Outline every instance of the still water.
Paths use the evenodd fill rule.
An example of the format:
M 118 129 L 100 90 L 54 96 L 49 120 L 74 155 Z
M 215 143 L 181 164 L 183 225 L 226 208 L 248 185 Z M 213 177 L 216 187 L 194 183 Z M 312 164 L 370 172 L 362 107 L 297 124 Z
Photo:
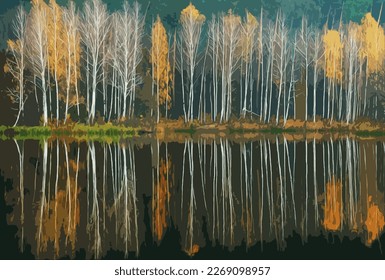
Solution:
M 17 248 L 9 247 L 9 256 L 27 256 L 40 259 L 71 258 L 169 258 L 186 257 L 221 258 L 225 256 L 285 258 L 285 252 L 298 252 L 300 258 L 320 258 L 323 250 L 335 248 L 344 257 L 349 257 L 349 252 L 366 252 L 361 258 L 382 258 L 385 205 L 384 201 L 385 181 L 385 143 L 378 141 L 360 141 L 349 138 L 342 139 L 295 141 L 273 136 L 269 138 L 246 142 L 229 140 L 224 138 L 213 140 L 203 139 L 164 143 L 155 139 L 139 140 L 126 140 L 119 143 L 77 142 L 66 140 L 9 140 L 0 142 L 1 162 L 1 183 L 4 191 L 5 224 L 1 229 L 8 237 L 3 243 L 17 242 Z M 325 258 L 336 258 L 336 254 Z

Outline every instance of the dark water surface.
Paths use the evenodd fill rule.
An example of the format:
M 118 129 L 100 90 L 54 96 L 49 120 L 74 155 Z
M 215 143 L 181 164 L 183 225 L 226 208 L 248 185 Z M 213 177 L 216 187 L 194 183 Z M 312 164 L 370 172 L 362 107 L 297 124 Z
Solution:
M 369 259 L 384 258 L 384 239 L 385 143 L 373 141 L 357 141 L 349 138 L 326 141 L 288 141 L 282 138 L 236 143 L 225 139 L 195 141 L 187 140 L 183 143 L 161 143 L 156 140 L 129 140 L 120 143 L 74 142 L 63 140 L 19 141 L 9 140 L 0 142 L 0 180 L 1 202 L 0 206 L 1 258 L 11 259 L 24 258 L 52 259 L 59 258 L 149 258 L 153 259 L 174 258 L 278 258 L 323 259 L 346 258 Z

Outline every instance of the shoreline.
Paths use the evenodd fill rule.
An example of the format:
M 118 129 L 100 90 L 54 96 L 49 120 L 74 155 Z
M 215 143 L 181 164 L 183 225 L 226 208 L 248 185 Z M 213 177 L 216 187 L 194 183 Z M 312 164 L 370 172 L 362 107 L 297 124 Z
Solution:
M 223 138 L 236 141 L 247 141 L 265 139 L 274 139 L 283 137 L 288 141 L 319 140 L 326 140 L 342 138 L 350 138 L 362 140 L 385 140 L 385 123 L 375 122 L 368 120 L 361 120 L 351 124 L 344 122 L 331 122 L 327 120 L 307 121 L 289 119 L 284 125 L 281 121 L 279 124 L 271 123 L 266 124 L 243 119 L 239 120 L 232 120 L 227 123 L 200 123 L 196 120 L 190 123 L 184 123 L 182 119 L 177 120 L 161 119 L 159 123 L 154 123 L 150 120 L 137 120 L 121 124 L 119 123 L 115 124 L 109 123 L 90 125 L 69 122 L 67 125 L 53 126 L 18 126 L 14 127 L 0 126 L 0 139 L 4 140 L 9 139 L 22 140 L 33 139 L 38 140 L 52 138 L 56 139 L 60 138 L 82 141 L 101 141 L 114 142 L 130 138 L 141 139 L 155 138 L 167 142 L 175 142 L 184 141 L 186 138 L 195 140 L 202 139 L 206 139 L 213 140 Z

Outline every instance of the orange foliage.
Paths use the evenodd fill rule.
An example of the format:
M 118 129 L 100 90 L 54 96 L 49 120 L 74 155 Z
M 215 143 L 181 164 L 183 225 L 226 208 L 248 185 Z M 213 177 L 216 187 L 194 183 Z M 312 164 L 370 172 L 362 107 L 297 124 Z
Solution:
M 368 236 L 367 243 L 370 245 L 375 240 L 379 237 L 380 232 L 384 229 L 385 223 L 384 216 L 377 205 L 372 202 L 372 196 L 368 196 L 368 206 L 369 204 L 368 210 L 367 219 L 366 217 L 365 225 L 368 232 Z
M 342 219 L 341 215 L 342 211 L 342 184 L 340 180 L 337 180 L 333 177 L 331 181 L 326 184 L 326 197 L 324 218 L 323 225 L 326 230 L 336 231 L 340 229 Z
M 155 22 L 153 26 L 152 31 L 152 40 L 151 61 L 153 65 L 153 79 L 156 85 L 159 90 L 159 104 L 161 105 L 167 102 L 168 108 L 170 108 L 171 104 L 171 97 L 169 94 L 173 79 L 169 61 L 168 57 L 168 53 L 169 49 L 166 31 L 158 15 L 156 22 Z
M 152 207 L 153 209 L 153 215 L 154 233 L 158 240 L 162 240 L 164 230 L 167 228 L 167 219 L 168 213 L 167 208 L 168 202 L 170 198 L 169 187 L 172 176 L 170 172 L 172 165 L 171 159 L 168 159 L 168 164 L 166 164 L 166 161 L 162 159 L 160 162 L 159 173 L 159 181 L 154 190 Z M 170 180 L 167 183 L 167 177 Z
M 341 81 L 342 77 L 342 71 L 341 67 L 342 53 L 343 44 L 341 42 L 340 35 L 337 30 L 327 30 L 323 38 L 324 47 L 326 63 L 325 67 L 326 75 L 329 78 L 334 80 Z
M 48 208 L 42 219 L 42 233 L 40 245 L 39 252 L 43 252 L 47 251 L 48 242 L 54 242 L 55 255 L 59 255 L 60 247 L 60 240 L 62 232 L 66 233 L 63 238 L 71 242 L 72 250 L 75 250 L 76 238 L 76 228 L 80 221 L 80 206 L 78 198 L 79 190 L 78 193 L 74 193 L 74 188 L 71 188 L 70 193 L 71 200 L 69 203 L 67 191 L 61 190 L 58 191 L 56 199 L 50 201 Z M 37 212 L 37 220 L 40 221 L 40 212 Z M 71 216 L 68 214 L 71 213 Z
M 36 223 L 38 228 L 40 222 L 42 225 L 42 230 L 40 244 L 39 248 L 37 248 L 38 252 L 47 252 L 49 242 L 53 242 L 56 256 L 58 256 L 60 252 L 60 248 L 61 238 L 71 244 L 72 251 L 74 252 L 77 238 L 77 228 L 80 222 L 80 207 L 79 198 L 80 188 L 75 188 L 76 183 L 75 180 L 75 176 L 70 176 L 69 186 L 58 186 L 57 194 L 55 198 L 49 201 L 48 205 L 45 205 L 44 211 L 41 221 L 39 210 L 36 214 Z M 69 168 L 74 172 L 85 169 L 85 163 L 81 163 L 77 164 L 74 160 L 69 160 Z M 66 166 L 64 165 L 62 170 L 65 172 Z M 65 235 L 62 237 L 62 232 Z
M 361 58 L 367 58 L 367 69 L 369 74 L 379 71 L 383 66 L 385 54 L 385 35 L 383 29 L 373 17 L 371 13 L 367 13 L 364 17 L 361 22 L 361 35 L 362 45 L 360 53 Z
M 49 68 L 52 75 L 57 75 L 58 80 L 64 77 L 66 72 L 66 65 L 64 59 L 64 55 L 66 54 L 66 50 L 64 36 L 64 31 L 62 17 L 62 12 L 61 7 L 57 4 L 55 0 L 50 0 L 50 4 L 49 13 L 47 13 L 48 43 Z
M 226 15 L 224 17 L 224 28 L 231 28 L 236 29 L 234 28 L 241 24 L 241 20 L 240 16 L 237 15 L 233 13 L 231 9 L 230 9 Z M 227 34 L 232 34 L 232 32 L 228 32 Z M 250 21 L 252 21 L 251 17 L 250 16 Z
M 199 245 L 195 244 L 185 252 L 190 256 L 193 256 L 198 253 L 200 249 Z
M 185 23 L 190 22 L 195 22 L 200 23 L 202 24 L 205 20 L 205 16 L 200 13 L 191 2 L 190 3 L 186 8 L 182 10 L 180 19 L 182 23 L 185 22 Z
M 249 12 L 247 10 L 246 15 L 246 21 L 243 23 L 242 28 L 243 26 L 243 31 L 241 39 L 242 53 L 242 59 L 247 62 L 251 59 L 251 57 L 253 50 L 253 46 L 255 39 L 255 30 L 256 30 L 258 26 L 258 22 L 256 18 Z

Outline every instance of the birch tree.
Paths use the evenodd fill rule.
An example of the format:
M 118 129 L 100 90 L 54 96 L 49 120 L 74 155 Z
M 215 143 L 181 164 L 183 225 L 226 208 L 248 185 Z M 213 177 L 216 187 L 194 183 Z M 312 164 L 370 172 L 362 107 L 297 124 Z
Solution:
M 330 117 L 331 121 L 333 120 L 334 105 L 335 85 L 337 82 L 341 81 L 342 77 L 341 60 L 341 55 L 342 45 L 339 32 L 335 30 L 327 30 L 323 38 L 323 42 L 325 54 L 325 68 L 326 76 L 328 79 L 328 111 L 327 116 Z M 331 106 L 331 112 L 329 111 Z
M 66 54 L 65 48 L 64 29 L 62 15 L 62 8 L 57 4 L 55 0 L 50 0 L 49 5 L 49 10 L 47 26 L 48 52 L 48 66 L 50 73 L 54 79 L 55 89 L 56 111 L 56 123 L 58 126 L 60 117 L 59 108 L 59 93 L 61 89 L 59 83 L 65 78 L 66 67 L 64 59 L 64 55 Z
M 143 44 L 142 39 L 144 31 L 144 16 L 141 15 L 140 10 L 140 5 L 138 2 L 134 2 L 133 7 L 132 15 L 133 19 L 133 55 L 131 69 L 131 91 L 129 109 L 128 115 L 132 118 L 134 115 L 134 108 L 136 96 L 136 88 L 141 82 L 141 78 L 137 74 L 137 68 L 140 63 L 142 59 L 142 46 Z M 125 111 L 124 113 L 125 116 Z
M 276 115 L 276 124 L 280 123 L 279 122 L 279 118 L 281 98 L 283 91 L 286 92 L 285 88 L 286 70 L 288 63 L 288 31 L 285 25 L 285 21 L 283 17 L 279 13 L 277 16 L 276 23 L 275 40 L 274 38 L 275 44 L 274 50 L 275 52 L 275 58 L 273 62 L 274 64 L 274 80 L 278 88 L 277 110 Z
M 47 86 L 47 71 L 48 51 L 47 19 L 48 13 L 46 4 L 40 0 L 35 0 L 32 2 L 32 6 L 28 22 L 27 34 L 28 42 L 28 53 L 29 63 L 33 74 L 36 78 L 34 82 L 36 87 L 40 89 L 42 94 L 43 112 L 43 125 L 46 126 L 48 122 Z
M 193 108 L 194 100 L 194 83 L 196 79 L 195 75 L 195 71 L 198 63 L 197 59 L 202 28 L 206 17 L 198 11 L 193 4 L 190 3 L 186 8 L 181 11 L 180 22 L 181 26 L 179 48 L 180 56 L 178 64 L 178 67 L 183 77 L 183 72 L 186 71 L 187 77 L 186 85 L 187 91 L 187 111 L 185 101 L 183 105 L 185 112 L 185 122 L 189 122 L 193 120 L 194 106 Z M 184 87 L 184 77 L 182 79 L 182 87 Z M 184 94 L 184 88 L 182 94 Z
M 143 26 L 143 19 L 140 13 L 140 6 L 136 1 L 131 8 L 127 2 L 124 2 L 123 7 L 123 11 L 120 15 L 118 39 L 119 68 L 118 71 L 120 72 L 122 85 L 122 117 L 125 118 L 129 117 L 129 118 L 133 117 L 134 111 L 135 91 L 137 86 L 141 81 L 137 74 L 137 68 L 142 58 L 142 48 Z
M 81 100 L 79 94 L 78 81 L 80 77 L 80 65 L 81 49 L 80 45 L 79 22 L 79 18 L 76 12 L 75 6 L 73 2 L 71 1 L 68 8 L 63 10 L 63 19 L 64 31 L 65 53 L 64 58 L 66 66 L 65 75 L 66 92 L 65 111 L 64 117 L 65 115 L 64 124 L 67 120 L 67 118 L 69 107 L 76 103 L 77 109 L 77 113 L 79 117 L 80 111 L 79 105 Z M 75 100 L 74 102 L 70 100 L 70 92 L 75 92 Z
M 321 39 L 320 35 L 318 31 L 314 31 L 312 35 L 310 40 L 312 49 L 312 53 L 313 75 L 313 122 L 317 121 L 316 120 L 316 115 L 317 87 L 319 71 L 319 65 L 321 60 L 323 56 L 322 49 Z
M 383 28 L 379 24 L 373 17 L 371 13 L 367 13 L 362 20 L 361 26 L 362 34 L 361 32 L 362 47 L 360 51 L 360 55 L 366 62 L 366 66 L 365 73 L 366 71 L 365 82 L 364 94 L 363 101 L 364 99 L 363 110 L 363 115 L 367 114 L 366 113 L 367 94 L 368 80 L 369 76 L 378 72 L 383 67 L 385 54 L 385 37 Z
M 256 34 L 258 23 L 256 19 L 250 12 L 246 11 L 246 19 L 242 26 L 242 36 L 241 40 L 242 52 L 242 63 L 244 63 L 244 89 L 243 98 L 242 115 L 244 119 L 246 114 L 247 108 L 247 97 L 250 90 L 250 111 L 252 112 L 252 102 L 253 78 L 252 80 L 253 67 L 252 69 L 253 64 L 256 39 Z
M 12 24 L 13 26 L 13 31 L 15 36 L 15 40 L 8 40 L 7 42 L 8 50 L 13 58 L 7 59 L 6 63 L 7 69 L 11 74 L 13 78 L 17 83 L 17 92 L 11 90 L 10 93 L 14 103 L 17 103 L 19 108 L 15 122 L 13 126 L 15 127 L 19 120 L 20 116 L 24 110 L 25 97 L 25 74 L 24 74 L 26 67 L 27 36 L 26 31 L 27 15 L 23 7 L 24 6 L 19 6 L 14 20 Z
M 209 55 L 211 59 L 211 75 L 212 79 L 211 84 L 212 93 L 211 100 L 212 106 L 211 110 L 212 116 L 212 120 L 215 121 L 217 117 L 218 113 L 218 89 L 219 87 L 218 82 L 219 60 L 219 48 L 220 40 L 219 23 L 217 18 L 214 14 L 209 24 L 208 31 L 208 35 Z
M 230 117 L 232 106 L 232 85 L 233 75 L 239 67 L 239 63 L 240 57 L 238 50 L 240 46 L 241 30 L 241 20 L 238 15 L 234 15 L 230 9 L 228 13 L 222 17 L 221 34 L 221 53 L 222 87 L 222 105 L 220 118 L 220 122 L 228 121 Z
M 305 121 L 307 121 L 308 113 L 308 87 L 309 71 L 309 67 L 311 63 L 311 57 L 309 45 L 310 35 L 311 37 L 311 31 L 308 25 L 307 17 L 303 17 L 302 20 L 301 28 L 298 34 L 297 47 L 297 48 L 299 55 L 302 59 L 302 65 L 304 70 L 305 78 Z
M 358 93 L 357 91 L 358 87 L 356 85 L 358 80 L 357 75 L 361 66 L 359 62 L 359 54 L 360 48 L 359 44 L 360 28 L 356 23 L 350 23 L 348 27 L 348 33 L 345 39 L 344 46 L 344 67 L 345 71 L 344 75 L 346 95 L 346 123 L 348 123 L 354 119 L 354 115 L 355 108 L 357 104 Z
M 128 2 L 124 2 L 123 7 L 123 11 L 119 15 L 118 25 L 113 27 L 118 28 L 117 45 L 117 53 L 118 57 L 115 59 L 118 59 L 117 70 L 120 75 L 122 102 L 123 108 L 122 115 L 118 117 L 125 118 L 126 114 L 127 106 L 127 98 L 130 94 L 131 70 L 131 64 L 132 62 L 134 49 L 133 48 L 133 40 L 134 42 L 132 26 L 133 28 L 133 20 Z
M 86 100 L 90 105 L 88 117 L 90 123 L 94 122 L 96 111 L 96 102 L 98 85 L 101 81 L 101 71 L 103 55 L 105 55 L 102 51 L 103 44 L 107 38 L 108 32 L 110 26 L 109 17 L 106 5 L 100 0 L 87 0 L 84 5 L 81 27 L 82 39 L 87 57 L 87 66 L 91 81 L 91 87 L 90 100 Z
M 152 30 L 152 37 L 151 60 L 153 72 L 152 75 L 152 79 L 155 84 L 156 89 L 157 111 L 157 122 L 159 122 L 160 114 L 160 105 L 166 104 L 166 111 L 170 105 L 171 96 L 169 95 L 170 83 L 172 80 L 172 75 L 169 61 L 168 56 L 169 49 L 168 48 L 168 41 L 166 31 L 161 21 L 159 16 L 157 16 L 157 19 L 153 25 Z

